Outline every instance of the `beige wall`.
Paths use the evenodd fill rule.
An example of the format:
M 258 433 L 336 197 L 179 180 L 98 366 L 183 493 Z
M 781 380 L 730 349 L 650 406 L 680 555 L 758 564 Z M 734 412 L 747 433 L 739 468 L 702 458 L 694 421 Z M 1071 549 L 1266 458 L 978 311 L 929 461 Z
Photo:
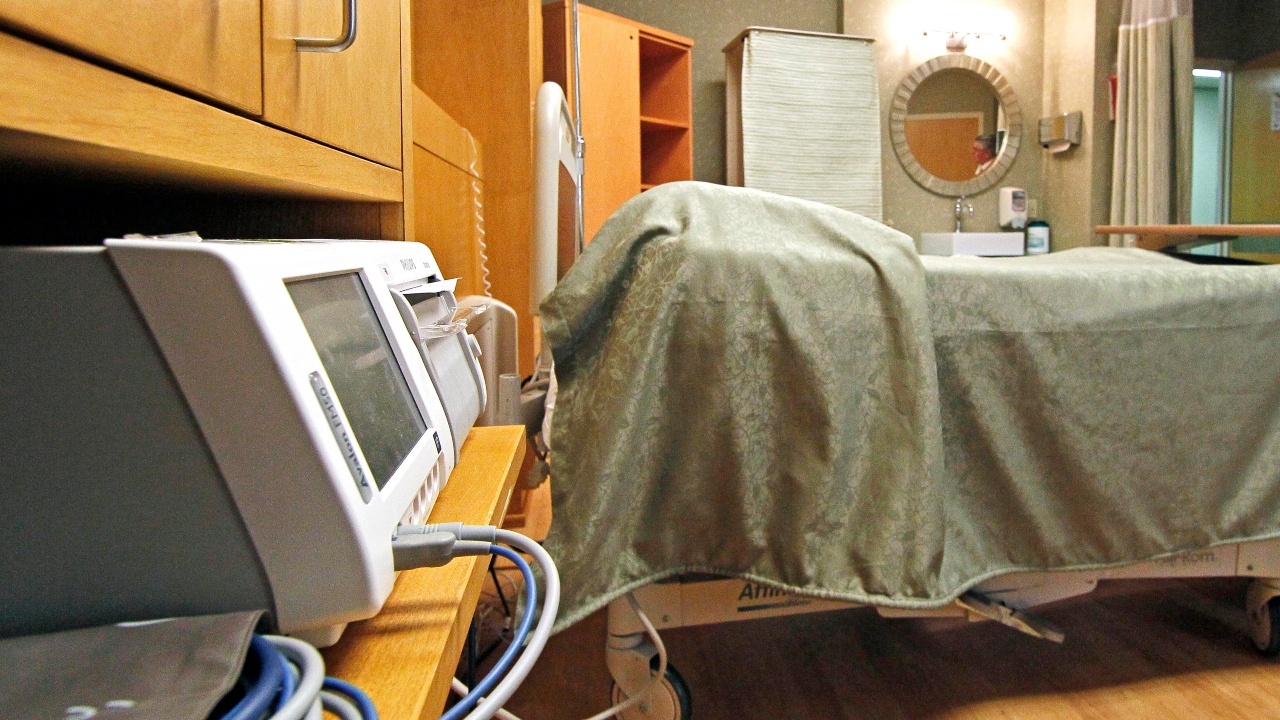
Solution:
M 719 183 L 725 183 L 725 63 L 722 48 L 747 26 L 769 26 L 837 33 L 840 21 L 840 0 L 586 0 L 585 4 L 691 38 L 695 43 L 692 53 L 694 170 L 695 179 Z
M 991 63 L 1011 81 L 1025 117 L 1022 149 L 1010 173 L 998 186 L 1021 186 L 1038 205 L 1040 216 L 1052 223 L 1055 249 L 1098 243 L 1091 227 L 1106 221 L 1109 204 L 1113 124 L 1108 117 L 1107 77 L 1114 71 L 1117 27 L 1122 0 L 973 0 L 982 5 L 1008 10 L 1014 21 L 1007 40 L 973 41 L 967 53 Z M 921 232 L 951 229 L 954 201 L 923 190 L 905 174 L 888 141 L 887 121 L 889 101 L 901 80 L 919 63 L 946 52 L 941 37 L 921 35 L 923 15 L 903 18 L 899 8 L 916 5 L 915 0 L 734 0 L 591 0 L 586 4 L 690 37 L 696 42 L 693 54 L 694 154 L 696 179 L 724 183 L 724 45 L 747 25 L 762 25 L 872 36 L 879 70 L 884 139 L 883 149 L 885 221 L 918 239 Z M 1085 112 L 1083 145 L 1066 153 L 1050 156 L 1037 145 L 1037 120 L 1042 116 L 1076 110 Z M 973 198 L 975 220 L 966 222 L 966 229 L 995 230 L 997 223 L 997 190 L 993 188 Z
M 933 194 L 921 188 L 906 174 L 888 142 L 888 115 L 892 96 L 903 79 L 922 62 L 947 52 L 942 38 L 936 35 L 924 36 L 922 23 L 928 23 L 929 13 L 902 8 L 918 8 L 917 3 L 898 0 L 848 0 L 843 7 L 843 33 L 876 37 L 874 48 L 880 79 L 883 143 L 884 222 L 916 238 L 923 232 L 943 232 L 954 228 L 954 200 Z M 972 42 L 967 53 L 992 64 L 1009 80 L 1028 121 L 1037 117 L 1041 108 L 1044 28 L 1043 5 L 1040 0 L 983 0 L 982 5 L 1007 10 L 1014 19 L 1006 40 L 984 39 Z M 1042 199 L 1041 154 L 1030 121 L 1024 127 L 1023 146 L 1009 174 L 997 186 L 1013 186 L 1025 188 L 1032 199 Z M 997 229 L 997 191 L 994 187 L 972 198 L 976 216 L 972 221 L 966 220 L 965 230 L 989 231 Z
M 1044 0 L 1044 92 L 1041 117 L 1081 110 L 1085 118 L 1080 146 L 1055 155 L 1043 152 L 1043 186 L 1045 190 L 1040 212 L 1052 227 L 1052 250 L 1106 243 L 1105 239 L 1094 235 L 1093 227 L 1108 222 L 1114 125 L 1109 118 L 1109 76 L 1114 72 L 1121 0 Z

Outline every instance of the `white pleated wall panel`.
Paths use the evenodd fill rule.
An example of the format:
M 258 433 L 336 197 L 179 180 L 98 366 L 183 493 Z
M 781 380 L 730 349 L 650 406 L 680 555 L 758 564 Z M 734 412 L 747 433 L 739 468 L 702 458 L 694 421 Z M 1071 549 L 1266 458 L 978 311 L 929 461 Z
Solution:
M 729 89 L 740 99 L 730 107 L 731 152 L 741 152 L 740 165 L 733 161 L 730 183 L 825 203 L 882 221 L 881 139 L 877 72 L 869 42 L 862 39 L 751 30 L 744 39 L 740 63 L 730 57 L 730 73 L 740 67 L 741 77 L 730 78 Z

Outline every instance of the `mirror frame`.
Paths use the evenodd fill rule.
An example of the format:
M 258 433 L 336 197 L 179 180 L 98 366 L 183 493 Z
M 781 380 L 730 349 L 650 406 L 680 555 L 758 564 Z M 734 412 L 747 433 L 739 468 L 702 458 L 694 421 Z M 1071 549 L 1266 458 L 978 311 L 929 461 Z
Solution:
M 1006 176 L 1016 158 L 1022 141 L 1023 123 L 1022 113 L 1015 94 L 1006 78 L 990 64 L 977 58 L 960 53 L 951 53 L 925 61 L 905 78 L 899 86 L 892 100 L 889 121 L 890 138 L 899 161 L 909 176 L 925 190 L 947 197 L 972 196 L 991 188 Z M 952 69 L 963 69 L 975 72 L 989 83 L 1001 104 L 1007 123 L 1005 145 L 993 166 L 982 174 L 961 182 L 943 180 L 931 174 L 916 160 L 907 143 L 905 127 L 909 102 L 916 89 L 929 77 L 939 72 Z

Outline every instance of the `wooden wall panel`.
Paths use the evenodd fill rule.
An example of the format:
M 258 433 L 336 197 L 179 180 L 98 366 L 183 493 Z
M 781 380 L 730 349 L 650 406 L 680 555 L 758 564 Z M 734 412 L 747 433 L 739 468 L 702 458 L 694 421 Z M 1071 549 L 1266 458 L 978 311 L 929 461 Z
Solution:
M 530 241 L 532 226 L 533 113 L 536 93 L 543 76 L 541 4 L 536 0 L 412 0 L 414 82 L 452 118 L 470 131 L 485 150 L 485 221 L 493 296 L 517 309 L 519 320 L 521 374 L 531 374 L 534 364 L 532 319 L 524 309 L 528 306 L 530 278 Z M 424 212 L 420 198 L 417 213 Z
M 460 279 L 455 293 L 459 296 L 483 294 L 483 279 L 476 235 L 475 200 L 481 181 L 421 147 L 415 146 L 414 159 L 414 186 L 417 199 L 414 239 L 430 248 L 444 277 Z

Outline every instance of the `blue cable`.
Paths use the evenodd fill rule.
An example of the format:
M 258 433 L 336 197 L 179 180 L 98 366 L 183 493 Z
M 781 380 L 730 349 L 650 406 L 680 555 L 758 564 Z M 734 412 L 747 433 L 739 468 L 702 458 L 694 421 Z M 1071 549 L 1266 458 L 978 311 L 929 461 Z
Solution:
M 278 712 L 296 692 L 298 682 L 289 659 L 264 637 L 255 634 L 250 641 L 250 651 L 256 656 L 259 666 L 258 677 L 240 700 L 221 720 L 257 720 L 270 716 L 274 698 L 274 711 Z M 536 582 L 529 564 L 517 553 L 503 546 L 491 545 L 490 553 L 510 560 L 520 569 L 525 581 L 526 608 L 509 646 L 489 673 L 463 698 L 439 720 L 459 720 L 493 689 L 514 663 L 524 644 L 532 627 L 537 600 Z M 340 694 L 352 700 L 365 720 L 379 720 L 376 708 L 366 693 L 354 685 L 333 677 L 325 677 L 322 685 L 323 689 Z
M 345 681 L 331 677 L 326 677 L 323 682 L 323 688 L 330 691 L 339 693 L 353 700 L 364 720 L 378 720 L 379 716 L 373 703 L 366 693 L 356 686 Z
M 298 679 L 294 674 L 294 669 L 288 658 L 273 645 L 270 646 L 275 655 L 278 663 L 283 671 L 283 679 L 277 701 L 275 707 L 275 711 L 279 712 L 285 704 L 295 693 Z
M 535 580 L 529 565 L 519 554 L 505 547 L 495 544 L 490 547 L 490 553 L 512 560 L 524 575 L 526 607 L 515 634 L 509 646 L 490 672 L 456 704 L 439 719 L 441 720 L 460 720 L 486 695 L 492 690 L 515 661 L 524 644 L 533 622 L 537 599 Z
M 288 674 L 274 656 L 280 653 L 264 638 L 254 635 L 250 642 L 250 649 L 258 659 L 260 667 L 258 679 L 241 700 L 224 716 L 222 720 L 256 720 L 266 713 L 283 682 L 283 676 Z

